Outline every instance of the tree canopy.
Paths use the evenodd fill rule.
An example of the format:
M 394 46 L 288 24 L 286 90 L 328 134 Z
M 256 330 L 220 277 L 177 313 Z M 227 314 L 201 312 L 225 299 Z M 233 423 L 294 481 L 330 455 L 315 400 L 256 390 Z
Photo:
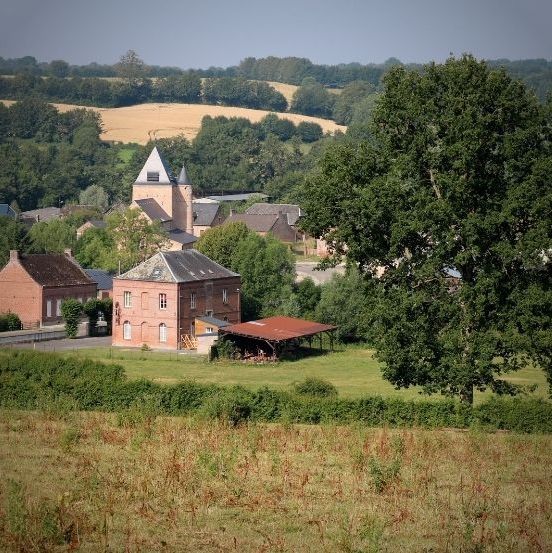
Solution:
M 385 78 L 385 89 L 374 111 L 370 142 L 343 141 L 328 148 L 317 174 L 310 179 L 304 192 L 305 230 L 328 240 L 337 258 L 346 255 L 364 273 L 373 304 L 370 313 L 372 339 L 384 364 L 384 376 L 399 388 L 420 384 L 427 393 L 438 391 L 472 401 L 474 388 L 514 393 L 516 388 L 499 377 L 530 359 L 550 373 L 552 363 L 550 261 L 552 196 L 550 147 L 552 123 L 550 106 L 541 106 L 522 83 L 468 55 L 441 65 L 429 64 L 421 73 L 394 66 Z
M 281 312 L 287 290 L 291 290 L 295 273 L 294 261 L 292 255 L 284 244 L 272 236 L 262 237 L 247 229 L 244 223 L 236 222 L 212 228 L 204 233 L 196 244 L 198 250 L 217 262 L 240 274 L 242 281 L 242 315 L 245 321 L 271 315 Z

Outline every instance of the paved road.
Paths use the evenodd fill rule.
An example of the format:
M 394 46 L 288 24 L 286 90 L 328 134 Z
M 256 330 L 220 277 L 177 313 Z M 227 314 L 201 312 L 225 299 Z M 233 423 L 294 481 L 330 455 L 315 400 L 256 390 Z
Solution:
M 297 280 L 298 282 L 308 277 L 312 278 L 313 281 L 318 284 L 322 284 L 330 280 L 335 273 L 344 274 L 346 267 L 340 266 L 333 268 L 329 268 L 323 271 L 315 270 L 313 269 L 317 266 L 317 262 L 297 262 L 296 265 Z
M 81 349 L 100 347 L 109 347 L 111 344 L 111 336 L 106 337 L 88 337 L 72 339 L 51 340 L 47 341 L 31 343 L 14 344 L 12 348 L 18 348 L 35 349 L 41 351 L 59 351 Z

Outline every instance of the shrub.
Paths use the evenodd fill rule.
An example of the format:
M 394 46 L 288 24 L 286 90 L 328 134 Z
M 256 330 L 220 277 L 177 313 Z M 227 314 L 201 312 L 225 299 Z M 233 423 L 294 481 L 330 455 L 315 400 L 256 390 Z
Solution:
M 63 301 L 61 307 L 62 316 L 65 322 L 65 327 L 68 338 L 75 338 L 77 334 L 79 321 L 83 311 L 83 305 L 78 300 L 71 298 Z
M 337 397 L 338 392 L 335 386 L 329 382 L 319 378 L 309 377 L 303 381 L 292 385 L 296 394 L 317 397 Z
M 20 330 L 22 326 L 21 321 L 18 315 L 9 311 L 8 313 L 4 313 L 0 314 L 0 332 L 9 331 L 13 331 Z
M 323 381 L 305 386 L 306 381 L 295 386 L 305 393 L 296 393 L 266 388 L 250 391 L 238 386 L 229 388 L 186 381 L 175 385 L 162 385 L 146 380 L 125 381 L 123 368 L 119 365 L 107 364 L 78 357 L 24 350 L 0 350 L 0 407 L 42 409 L 54 418 L 69 419 L 75 410 L 99 410 L 121 412 L 120 424 L 127 426 L 141 424 L 150 429 L 157 415 L 177 415 L 198 413 L 209 418 L 223 420 L 234 426 L 247 421 L 346 424 L 357 421 L 365 426 L 422 427 L 428 428 L 443 427 L 467 428 L 474 425 L 482 428 L 505 429 L 520 432 L 552 432 L 552 402 L 541 400 L 514 398 L 495 398 L 475 407 L 466 406 L 455 400 L 409 401 L 374 396 L 357 399 L 338 398 L 331 384 Z
M 200 411 L 201 415 L 211 419 L 216 419 L 227 423 L 233 426 L 237 426 L 246 422 L 251 418 L 252 409 L 251 404 L 251 393 L 240 387 L 233 387 L 220 394 L 215 395 L 207 399 Z

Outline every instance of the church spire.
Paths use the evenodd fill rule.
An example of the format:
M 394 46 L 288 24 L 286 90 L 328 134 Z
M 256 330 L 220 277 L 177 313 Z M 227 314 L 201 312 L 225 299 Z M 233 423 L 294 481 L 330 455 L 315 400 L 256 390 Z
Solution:
M 192 184 L 190 179 L 187 173 L 185 166 L 182 166 L 182 168 L 179 175 L 177 180 L 177 184 L 187 185 L 191 185 Z

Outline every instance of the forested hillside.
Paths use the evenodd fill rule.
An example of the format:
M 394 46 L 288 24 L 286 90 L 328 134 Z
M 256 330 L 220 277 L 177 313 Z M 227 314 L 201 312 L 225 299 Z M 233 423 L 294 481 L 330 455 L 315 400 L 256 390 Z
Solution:
M 109 202 L 129 201 L 131 186 L 152 146 L 112 144 L 100 140 L 101 120 L 98 114 L 84 109 L 79 109 L 61 113 L 42 100 L 30 98 L 7 107 L 0 103 L 0 203 L 12 203 L 21 210 L 78 203 L 81 192 L 93 185 L 100 186 L 106 194 Z M 205 117 L 200 131 L 192 142 L 181 136 L 156 141 L 177 171 L 184 162 L 193 181 L 195 194 L 225 190 L 256 190 L 268 193 L 275 199 L 293 200 L 303 174 L 313 167 L 324 144 L 333 138 L 323 138 L 319 125 L 303 122 L 297 126 L 270 113 L 257 124 L 241 118 Z

